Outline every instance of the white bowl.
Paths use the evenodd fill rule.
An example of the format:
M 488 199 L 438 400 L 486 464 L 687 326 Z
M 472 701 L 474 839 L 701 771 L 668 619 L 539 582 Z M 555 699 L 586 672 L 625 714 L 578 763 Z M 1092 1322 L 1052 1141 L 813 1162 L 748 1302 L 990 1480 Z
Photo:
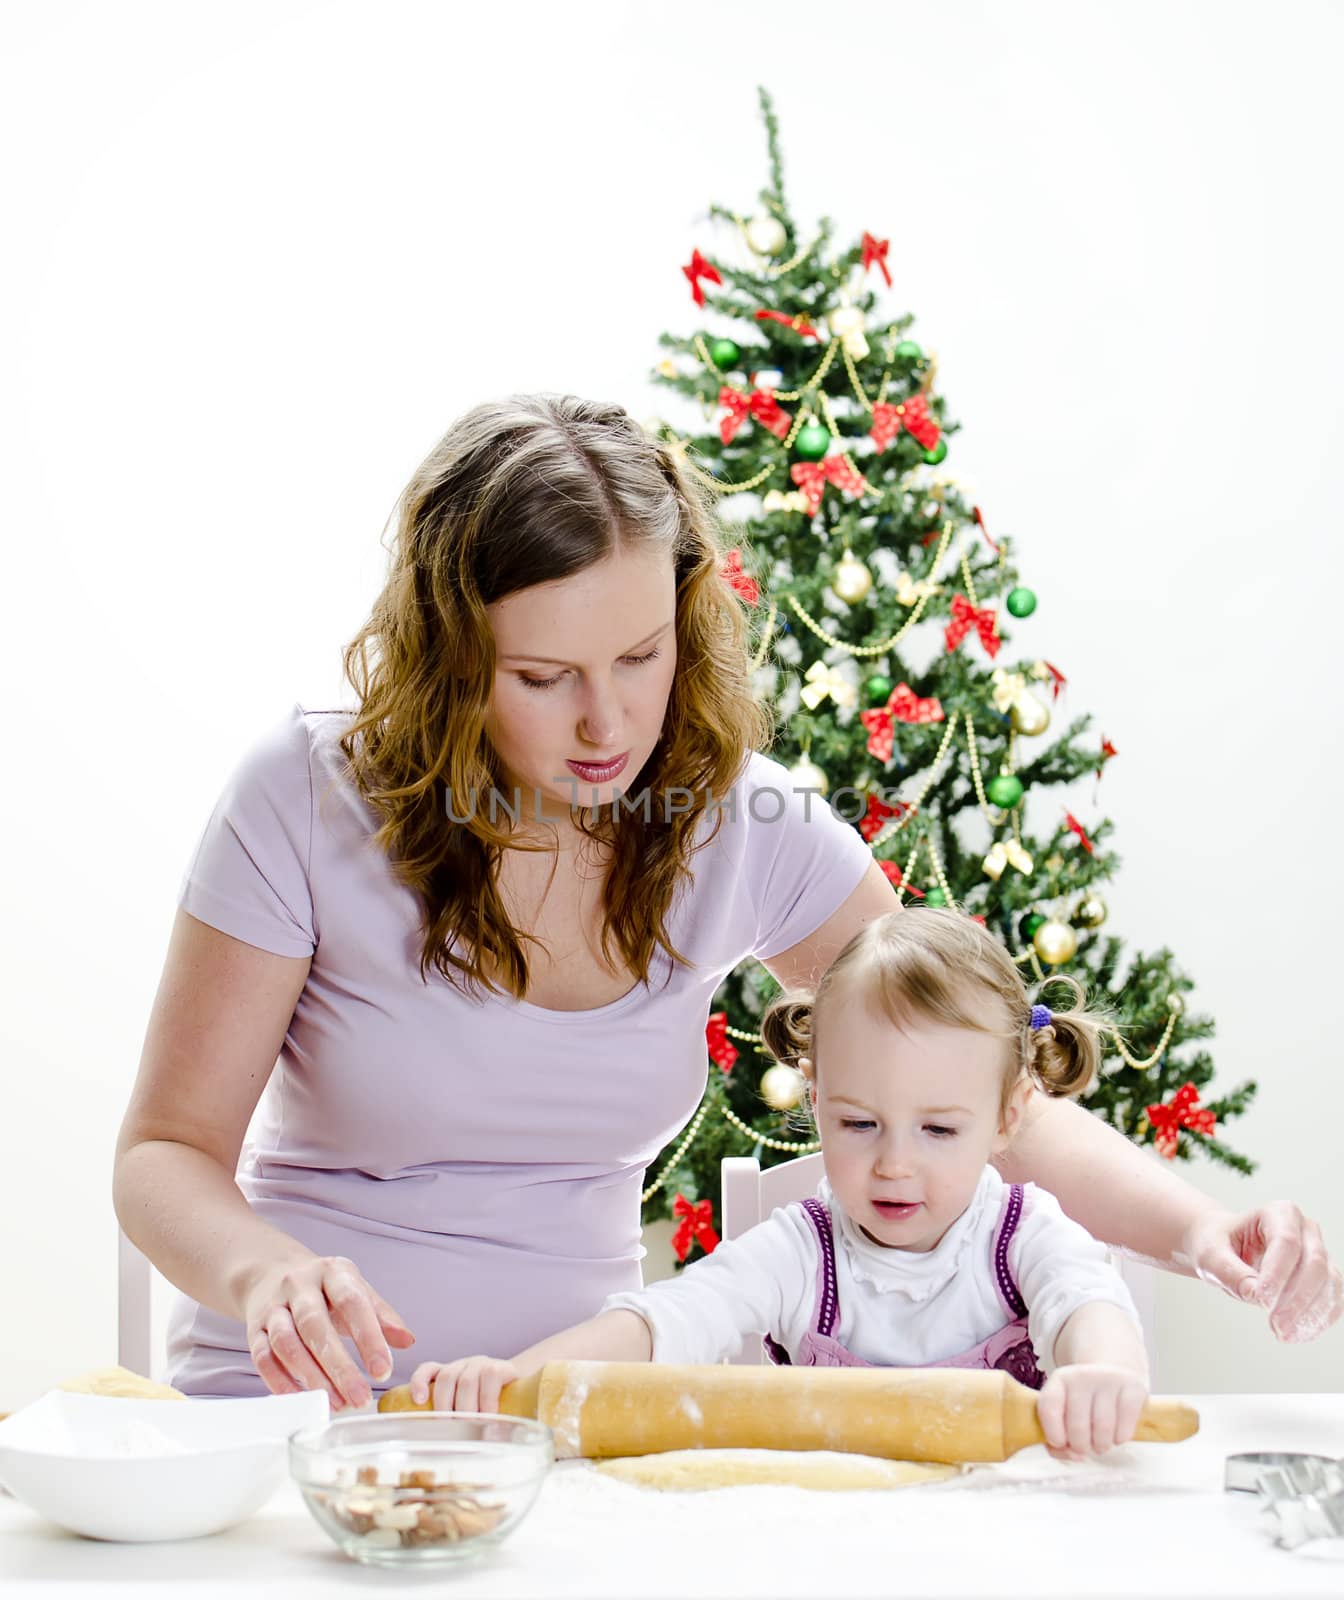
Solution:
M 258 1510 L 284 1479 L 289 1435 L 327 1422 L 330 1408 L 325 1391 L 236 1399 L 142 1400 L 72 1393 L 56 1390 L 0 1422 L 0 1481 L 22 1502 L 60 1526 L 92 1538 L 135 1542 L 193 1538 L 230 1527 Z

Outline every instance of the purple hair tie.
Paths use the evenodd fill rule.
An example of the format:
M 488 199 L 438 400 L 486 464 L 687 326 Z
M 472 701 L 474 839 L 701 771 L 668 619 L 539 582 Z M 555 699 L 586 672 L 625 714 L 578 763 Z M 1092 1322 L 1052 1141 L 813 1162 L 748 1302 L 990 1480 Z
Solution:
M 1046 1005 L 1036 1004 L 1031 1008 L 1030 1025 L 1032 1031 L 1048 1025 L 1052 1022 L 1052 1013 Z

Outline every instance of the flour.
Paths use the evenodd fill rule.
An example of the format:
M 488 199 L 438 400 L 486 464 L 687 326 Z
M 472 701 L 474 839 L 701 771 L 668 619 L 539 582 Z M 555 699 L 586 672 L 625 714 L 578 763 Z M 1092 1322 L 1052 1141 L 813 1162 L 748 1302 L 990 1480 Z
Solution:
M 684 1393 L 679 1398 L 678 1406 L 692 1424 L 699 1426 L 703 1424 L 703 1412 L 697 1401 L 690 1394 Z
M 553 1412 L 545 1418 L 553 1432 L 556 1458 L 579 1456 L 580 1451 L 580 1419 L 582 1407 L 590 1392 L 590 1378 L 599 1363 L 585 1362 L 571 1362 L 565 1364 L 566 1377 L 564 1387 L 554 1406 Z

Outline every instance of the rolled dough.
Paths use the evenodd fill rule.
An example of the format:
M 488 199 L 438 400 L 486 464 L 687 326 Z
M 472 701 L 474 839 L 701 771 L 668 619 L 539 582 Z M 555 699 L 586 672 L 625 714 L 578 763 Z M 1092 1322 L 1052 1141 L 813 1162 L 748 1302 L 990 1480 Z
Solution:
M 963 1469 L 954 1465 L 895 1461 L 868 1455 L 828 1451 L 787 1451 L 745 1448 L 680 1450 L 594 1462 L 597 1471 L 635 1485 L 665 1490 L 693 1491 L 745 1485 L 778 1484 L 826 1490 L 887 1489 L 939 1481 L 958 1475 Z

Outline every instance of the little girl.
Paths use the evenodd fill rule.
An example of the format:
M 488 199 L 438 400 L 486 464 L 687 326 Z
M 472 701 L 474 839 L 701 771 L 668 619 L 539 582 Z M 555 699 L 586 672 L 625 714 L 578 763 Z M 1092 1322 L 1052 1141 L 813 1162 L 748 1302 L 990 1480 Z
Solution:
M 1057 1096 L 1086 1089 L 1098 1067 L 1104 1014 L 1085 1009 L 1083 988 L 1070 977 L 1076 1008 L 1059 1014 L 1030 1002 L 1020 974 L 1003 947 L 976 921 L 951 909 L 927 907 L 887 914 L 866 925 L 842 950 L 811 997 L 780 995 L 762 1018 L 762 1040 L 773 1055 L 803 1072 L 826 1171 L 814 1197 L 784 1207 L 671 1279 L 607 1297 L 597 1317 L 525 1349 L 509 1362 L 485 1356 L 417 1366 L 412 1396 L 442 1409 L 493 1410 L 503 1384 L 557 1359 L 715 1363 L 736 1353 L 746 1335 L 763 1333 L 771 1360 L 805 1365 L 994 1367 L 1039 1390 L 1038 1411 L 1049 1449 L 1060 1457 L 1102 1452 L 1131 1438 L 1148 1391 L 1147 1361 L 1133 1301 L 1099 1245 L 1044 1189 L 1006 1183 L 988 1159 L 1006 1149 L 1035 1087 Z

